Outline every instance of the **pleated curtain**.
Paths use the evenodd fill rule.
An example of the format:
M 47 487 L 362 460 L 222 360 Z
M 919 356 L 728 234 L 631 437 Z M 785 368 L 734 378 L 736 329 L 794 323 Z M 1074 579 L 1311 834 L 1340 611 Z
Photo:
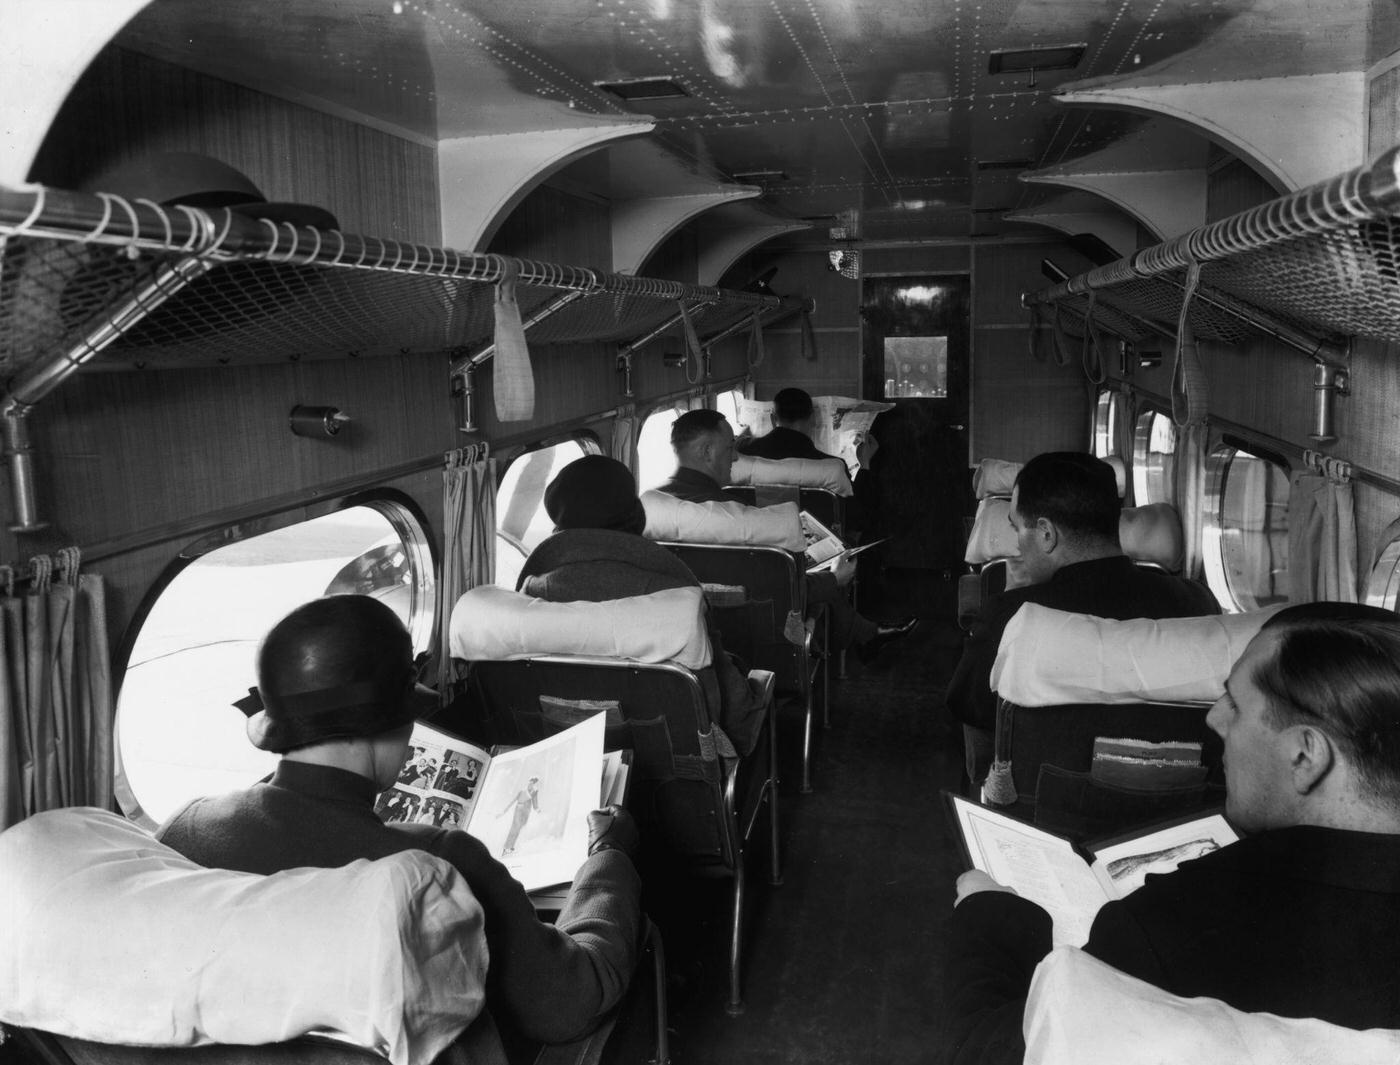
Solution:
M 1357 602 L 1357 540 L 1351 483 L 1310 471 L 1299 471 L 1292 476 L 1289 500 L 1289 589 L 1291 602 L 1331 601 Z
M 634 404 L 627 404 L 618 408 L 614 416 L 611 446 L 611 457 L 627 466 L 636 475 L 636 459 L 635 440 L 640 427 Z
M 438 590 L 438 687 L 446 701 L 458 676 L 449 653 L 449 624 L 452 610 L 460 596 L 473 587 L 492 583 L 495 577 L 496 523 L 496 465 L 485 446 L 461 449 L 448 455 L 443 477 L 444 544 L 442 577 Z
M 42 567 L 30 590 L 20 595 L 6 593 L 0 600 L 3 654 L 0 658 L 0 828 L 7 827 L 34 813 L 66 806 L 90 805 L 109 809 L 112 803 L 113 745 L 113 712 L 104 587 L 100 576 L 76 574 L 76 557 L 61 581 L 50 580 L 48 568 Z

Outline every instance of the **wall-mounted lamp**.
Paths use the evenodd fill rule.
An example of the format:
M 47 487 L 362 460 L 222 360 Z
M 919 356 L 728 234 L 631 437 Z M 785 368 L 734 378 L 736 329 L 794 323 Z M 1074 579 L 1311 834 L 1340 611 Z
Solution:
M 1334 416 L 1334 396 L 1339 395 L 1350 395 L 1349 371 L 1319 361 L 1315 366 L 1313 378 L 1314 398 L 1312 431 L 1309 438 L 1320 443 L 1330 442 L 1336 439 Z
M 337 408 L 330 406 L 309 406 L 299 405 L 292 408 L 289 418 L 291 430 L 295 435 L 309 437 L 335 437 L 351 419 Z
M 679 368 L 684 366 L 688 356 L 683 352 L 667 352 L 662 355 L 662 360 L 665 365 L 672 368 Z

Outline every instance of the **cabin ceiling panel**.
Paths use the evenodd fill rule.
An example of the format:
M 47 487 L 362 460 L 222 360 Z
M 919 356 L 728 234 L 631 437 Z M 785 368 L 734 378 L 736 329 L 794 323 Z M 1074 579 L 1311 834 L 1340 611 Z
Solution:
M 444 145 L 484 136 L 611 126 L 645 115 L 657 124 L 651 140 L 677 161 L 672 171 L 651 173 L 648 196 L 684 195 L 691 179 L 749 181 L 762 187 L 766 204 L 792 217 L 856 212 L 866 240 L 895 231 L 908 241 L 1016 233 L 1007 213 L 1028 211 L 1055 193 L 1008 184 L 981 163 L 1013 162 L 1019 171 L 1053 168 L 1109 146 L 1140 127 L 1140 120 L 1098 107 L 1066 109 L 1054 98 L 1063 87 L 1153 90 L 1200 83 L 1248 85 L 1251 78 L 1303 79 L 1363 71 L 1397 41 L 1392 0 L 1167 0 L 1138 4 L 1082 0 L 589 0 L 206 0 L 153 0 L 119 42 L 274 93 L 286 94 Z M 990 71 L 991 54 L 1079 44 L 1085 49 L 1070 69 Z M 625 100 L 599 84 L 668 78 L 684 96 Z M 637 199 L 638 171 L 614 168 L 607 199 Z M 767 180 L 737 177 L 764 169 L 784 175 Z M 807 235 L 817 245 L 827 240 L 820 226 Z

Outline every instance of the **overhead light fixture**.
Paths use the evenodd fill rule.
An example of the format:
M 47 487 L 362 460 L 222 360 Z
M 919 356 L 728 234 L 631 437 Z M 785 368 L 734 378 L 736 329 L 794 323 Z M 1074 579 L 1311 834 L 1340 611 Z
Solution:
M 626 101 L 653 100 L 689 97 L 689 93 L 676 81 L 668 77 L 659 76 L 594 82 L 594 87 L 613 94 Z
M 826 214 L 822 215 L 801 216 L 801 221 L 814 225 L 829 225 L 838 221 L 838 217 L 833 214 Z
M 765 185 L 782 183 L 788 181 L 788 176 L 784 171 L 772 169 L 760 169 L 743 172 L 737 172 L 732 175 L 734 181 L 745 184 Z
M 1078 66 L 1087 50 L 1087 44 L 1079 43 L 1067 45 L 1047 46 L 1034 46 L 1029 48 L 992 50 L 989 54 L 988 74 L 995 75 L 1022 72 L 1030 72 L 1030 87 L 1035 87 L 1037 71 L 1071 69 Z

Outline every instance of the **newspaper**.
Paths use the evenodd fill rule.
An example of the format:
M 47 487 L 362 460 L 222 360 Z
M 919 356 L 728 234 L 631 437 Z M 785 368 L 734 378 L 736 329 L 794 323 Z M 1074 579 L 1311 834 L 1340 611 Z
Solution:
M 812 398 L 816 414 L 812 440 L 819 450 L 842 458 L 853 477 L 858 467 L 856 449 L 878 415 L 894 408 L 894 403 L 870 401 L 837 396 L 821 396 Z M 740 400 L 737 405 L 738 426 L 734 430 L 739 434 L 745 427 L 756 437 L 772 431 L 772 401 Z

